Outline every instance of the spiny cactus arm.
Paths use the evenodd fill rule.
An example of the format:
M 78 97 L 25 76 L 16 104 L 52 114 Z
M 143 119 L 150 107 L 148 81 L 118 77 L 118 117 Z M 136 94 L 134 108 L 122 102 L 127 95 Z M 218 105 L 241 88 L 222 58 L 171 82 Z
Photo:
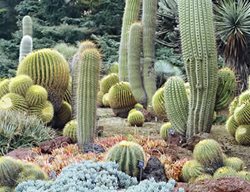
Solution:
M 29 35 L 31 38 L 33 33 L 32 24 L 32 20 L 30 16 L 26 15 L 27 16 L 24 16 L 22 20 L 22 24 L 23 36 L 28 35 Z
M 142 47 L 142 31 L 143 29 L 141 23 L 137 22 L 139 23 L 133 23 L 130 28 L 128 46 L 128 70 L 129 84 L 130 82 L 132 92 L 137 102 L 138 102 L 146 106 L 147 100 L 146 93 L 144 89 L 142 73 L 141 59 Z

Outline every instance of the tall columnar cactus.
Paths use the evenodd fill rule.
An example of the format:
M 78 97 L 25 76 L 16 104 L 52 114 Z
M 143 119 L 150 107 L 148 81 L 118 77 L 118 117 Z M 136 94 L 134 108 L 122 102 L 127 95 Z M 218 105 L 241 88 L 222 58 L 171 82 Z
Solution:
M 181 78 L 177 77 L 170 77 L 166 83 L 164 89 L 165 89 L 164 93 L 165 97 L 165 102 L 166 112 L 171 123 L 173 127 L 177 132 L 183 135 L 185 135 L 186 130 L 186 126 L 188 114 L 188 98 L 187 96 L 185 87 L 184 82 Z
M 139 161 L 145 161 L 145 155 L 142 147 L 138 144 L 133 142 L 127 141 L 121 141 L 121 142 L 113 146 L 108 152 L 106 159 L 108 161 L 112 161 L 116 162 L 119 166 L 119 169 L 127 174 L 131 176 L 136 177 L 139 175 L 139 169 L 138 165 Z
M 78 78 L 77 89 L 77 122 L 78 126 L 77 133 L 77 139 L 81 148 L 85 144 L 93 141 L 94 137 L 96 122 L 96 106 L 98 87 L 100 70 L 101 58 L 99 53 L 97 49 L 91 48 L 93 49 L 87 49 L 82 52 L 80 61 L 78 64 L 78 75 L 77 80 Z
M 120 81 L 127 81 L 128 79 L 128 64 L 127 57 L 128 45 L 129 29 L 131 24 L 138 20 L 141 3 L 141 0 L 126 0 L 126 3 L 123 18 L 122 30 L 120 43 L 119 52 L 119 77 Z
M 156 0 L 143 0 L 143 12 L 142 16 L 143 34 L 143 61 L 144 65 L 143 70 L 143 75 L 144 87 L 146 92 L 147 98 L 147 104 L 149 108 L 152 104 L 152 98 L 156 90 L 156 76 L 154 68 L 155 56 L 155 40 L 157 9 L 158 1 Z
M 32 37 L 28 36 L 30 35 L 27 35 L 23 36 L 20 44 L 19 53 L 19 64 L 23 58 L 27 55 L 32 52 L 33 48 L 33 42 Z
M 69 71 L 69 67 L 67 62 L 60 53 L 54 50 L 48 49 L 42 49 L 31 53 L 24 58 L 19 65 L 17 71 L 17 75 L 25 74 L 31 77 L 34 83 L 42 86 L 47 90 L 49 95 L 49 99 L 52 103 L 54 107 L 55 111 L 57 111 L 60 109 L 65 92 L 68 86 L 70 74 Z
M 142 46 L 142 33 L 143 29 L 141 23 L 136 22 L 138 23 L 133 23 L 130 28 L 129 34 L 128 49 L 128 70 L 129 84 L 130 82 L 132 92 L 137 102 L 142 103 L 140 104 L 146 105 L 147 103 L 147 98 L 146 93 L 144 89 L 143 78 L 141 74 L 142 74 L 142 67 L 143 67 L 141 62 Z
M 31 38 L 33 33 L 32 24 L 32 20 L 30 16 L 26 15 L 27 16 L 24 16 L 22 20 L 22 24 L 23 36 L 28 35 L 29 35 Z
M 182 48 L 183 57 L 187 74 L 188 80 L 190 84 L 191 95 L 189 109 L 186 137 L 188 138 L 199 132 L 210 132 L 214 110 L 218 80 L 217 69 L 217 53 L 213 21 L 212 0 L 179 0 L 179 11 L 180 29 Z

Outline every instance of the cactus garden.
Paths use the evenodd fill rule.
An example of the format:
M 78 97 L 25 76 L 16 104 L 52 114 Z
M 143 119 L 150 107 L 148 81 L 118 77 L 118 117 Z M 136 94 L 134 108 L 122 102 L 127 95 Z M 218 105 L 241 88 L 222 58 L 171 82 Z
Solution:
M 250 192 L 250 21 L 250 3 L 246 0 L 60 0 L 56 1 L 42 0 L 0 0 L 0 192 L 192 192 Z

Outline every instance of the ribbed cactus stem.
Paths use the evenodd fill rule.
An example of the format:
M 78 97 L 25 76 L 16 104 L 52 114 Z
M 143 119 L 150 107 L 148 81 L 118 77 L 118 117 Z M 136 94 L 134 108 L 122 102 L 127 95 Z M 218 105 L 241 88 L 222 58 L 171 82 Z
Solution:
M 137 102 L 142 103 L 140 104 L 146 105 L 147 101 L 146 93 L 145 92 L 143 83 L 142 72 L 141 60 L 142 46 L 142 31 L 143 29 L 141 23 L 137 22 L 138 23 L 133 23 L 130 28 L 128 46 L 128 61 L 129 81 L 131 88 L 133 94 Z
M 128 53 L 128 43 L 129 31 L 130 25 L 138 20 L 141 2 L 141 0 L 126 0 L 126 3 L 123 18 L 122 30 L 120 43 L 119 52 L 119 77 L 120 81 L 127 81 L 128 79 L 128 65 L 127 61 Z
M 24 16 L 22 20 L 22 24 L 23 36 L 28 35 L 29 35 L 31 38 L 33 33 L 32 24 L 32 20 L 30 16 L 26 15 L 27 16 Z
M 28 35 L 27 35 L 23 36 L 23 37 L 20 44 L 19 55 L 19 61 L 20 63 L 22 59 L 27 55 L 32 52 L 33 48 L 33 43 L 32 38 Z
M 101 58 L 99 53 L 97 49 L 93 48 L 91 49 L 87 49 L 82 52 L 80 61 L 78 64 L 78 74 L 77 81 L 78 79 L 77 90 L 77 118 L 77 122 L 78 126 L 77 131 L 77 138 L 79 146 L 82 148 L 84 143 L 85 144 L 93 141 L 94 137 L 96 122 L 96 104 L 98 88 L 100 69 Z
M 203 132 L 210 132 L 214 110 L 218 76 L 217 75 L 217 54 L 213 21 L 212 2 L 211 0 L 179 0 L 179 14 L 181 39 L 183 56 L 188 79 L 190 83 L 191 96 L 189 110 L 186 137 L 190 137 L 196 133 Z
M 144 65 L 143 69 L 144 87 L 146 92 L 147 98 L 147 103 L 148 107 L 152 106 L 152 98 L 156 90 L 156 76 L 154 68 L 155 56 L 155 35 L 156 29 L 157 11 L 157 7 L 158 1 L 156 0 L 143 0 L 143 13 L 142 17 L 143 33 L 143 56 L 144 60 L 143 61 Z

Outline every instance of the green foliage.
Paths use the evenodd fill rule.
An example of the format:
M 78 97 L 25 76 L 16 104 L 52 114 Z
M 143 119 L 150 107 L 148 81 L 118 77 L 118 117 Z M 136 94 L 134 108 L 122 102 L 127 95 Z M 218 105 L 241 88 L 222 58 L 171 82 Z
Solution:
M 74 118 L 74 120 L 69 121 L 65 126 L 63 130 L 63 136 L 69 137 L 73 142 L 77 142 L 77 122 Z
M 143 113 L 139 111 L 135 111 L 128 114 L 128 122 L 131 126 L 135 126 L 139 127 L 143 126 L 143 124 L 145 120 Z
M 238 127 L 235 133 L 235 138 L 238 143 L 242 145 L 250 145 L 250 125 L 242 125 Z
M 13 93 L 18 94 L 22 96 L 25 96 L 28 89 L 33 85 L 33 81 L 29 76 L 25 75 L 19 75 L 11 79 L 9 85 L 9 89 L 10 93 Z
M 12 150 L 16 149 L 20 147 L 30 147 L 37 146 L 40 142 L 51 139 L 55 136 L 55 132 L 51 129 L 43 125 L 43 123 L 36 117 L 32 116 L 28 116 L 23 112 L 14 112 L 16 111 L 9 112 L 5 112 L 1 111 L 0 114 L 0 154 L 3 155 L 7 153 Z
M 214 179 L 217 179 L 225 177 L 233 177 L 237 176 L 237 171 L 230 167 L 223 166 L 225 167 L 220 167 L 220 168 L 216 170 L 213 176 Z
M 170 122 L 166 122 L 168 123 L 165 123 L 161 126 L 160 131 L 160 135 L 162 139 L 167 140 L 169 135 L 169 131 L 172 127 L 171 123 Z
M 127 141 L 121 141 L 121 142 L 113 146 L 108 152 L 106 157 L 106 161 L 112 161 L 116 162 L 119 166 L 119 170 L 120 170 L 131 176 L 136 177 L 139 175 L 138 161 L 145 161 L 145 155 L 142 147 L 138 144 L 133 142 Z
M 73 55 L 77 52 L 77 48 L 74 45 L 70 44 L 63 43 L 59 43 L 55 45 L 54 48 L 56 50 L 63 55 L 65 59 L 69 62 L 73 57 Z
M 0 111 L 12 111 L 27 112 L 28 110 L 28 105 L 24 97 L 20 95 L 13 93 L 9 93 L 5 95 L 0 99 Z
M 242 171 L 244 169 L 245 165 L 244 166 L 244 161 L 237 157 L 229 157 L 231 158 L 226 158 L 224 161 L 224 166 L 233 168 L 235 170 L 238 172 L 238 171 Z
M 190 160 L 186 162 L 183 166 L 181 173 L 183 178 L 185 182 L 189 182 L 191 180 L 189 179 L 194 179 L 203 174 L 205 171 L 203 167 L 198 161 L 194 160 Z
M 45 102 L 48 98 L 48 93 L 45 88 L 41 87 L 43 86 L 35 85 L 33 85 L 29 87 L 25 95 L 25 98 L 29 106 L 34 106 L 39 105 L 45 103 Z

